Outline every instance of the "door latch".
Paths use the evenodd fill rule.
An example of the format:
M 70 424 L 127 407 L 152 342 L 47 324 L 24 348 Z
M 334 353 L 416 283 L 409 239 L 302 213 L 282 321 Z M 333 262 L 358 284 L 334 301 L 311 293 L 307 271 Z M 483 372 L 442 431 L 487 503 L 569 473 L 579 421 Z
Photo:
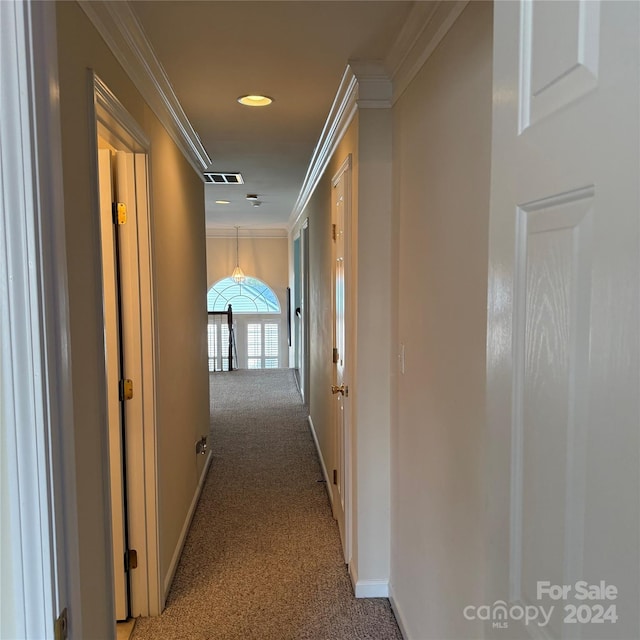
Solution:
M 349 391 L 348 386 L 344 385 L 336 386 L 338 385 L 332 385 L 331 390 L 332 394 L 341 394 L 345 397 L 348 397 L 349 393 Z

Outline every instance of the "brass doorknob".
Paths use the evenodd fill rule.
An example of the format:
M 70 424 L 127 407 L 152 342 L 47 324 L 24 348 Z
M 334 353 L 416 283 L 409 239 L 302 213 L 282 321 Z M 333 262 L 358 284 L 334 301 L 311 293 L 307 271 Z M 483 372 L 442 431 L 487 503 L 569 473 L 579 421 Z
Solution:
M 331 388 L 332 394 L 341 394 L 344 396 L 348 397 L 348 386 L 343 385 L 338 386 L 334 385 L 333 384 Z

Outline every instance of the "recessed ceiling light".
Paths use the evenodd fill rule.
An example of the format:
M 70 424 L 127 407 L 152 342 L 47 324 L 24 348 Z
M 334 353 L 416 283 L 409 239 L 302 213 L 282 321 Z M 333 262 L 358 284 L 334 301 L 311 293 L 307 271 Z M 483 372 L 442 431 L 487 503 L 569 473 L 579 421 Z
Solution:
M 259 95 L 256 94 L 252 95 L 247 95 L 239 97 L 237 100 L 239 103 L 246 106 L 261 107 L 270 105 L 273 101 L 273 99 L 267 96 Z
M 215 203 L 218 204 L 225 205 L 230 204 L 230 201 L 226 200 L 216 200 Z

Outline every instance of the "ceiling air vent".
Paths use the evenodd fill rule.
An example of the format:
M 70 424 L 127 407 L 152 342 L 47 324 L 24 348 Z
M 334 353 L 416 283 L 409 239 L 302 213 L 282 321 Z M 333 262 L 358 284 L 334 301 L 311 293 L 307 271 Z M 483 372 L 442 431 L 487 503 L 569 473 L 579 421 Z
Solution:
M 225 185 L 237 185 L 245 183 L 241 174 L 233 172 L 232 173 L 224 172 L 204 172 L 204 178 L 207 183 Z

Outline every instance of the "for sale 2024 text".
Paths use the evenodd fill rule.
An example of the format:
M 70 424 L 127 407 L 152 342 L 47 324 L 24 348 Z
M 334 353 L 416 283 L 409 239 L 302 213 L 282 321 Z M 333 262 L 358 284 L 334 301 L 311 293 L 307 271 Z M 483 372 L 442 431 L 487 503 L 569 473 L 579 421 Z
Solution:
M 618 619 L 615 601 L 618 595 L 618 590 L 616 586 L 602 580 L 596 584 L 591 584 L 586 581 L 578 581 L 574 584 L 553 584 L 548 581 L 537 581 L 537 600 L 547 597 L 554 601 L 574 599 L 579 604 L 569 603 L 564 605 L 564 623 L 568 624 L 587 623 L 615 623 Z

